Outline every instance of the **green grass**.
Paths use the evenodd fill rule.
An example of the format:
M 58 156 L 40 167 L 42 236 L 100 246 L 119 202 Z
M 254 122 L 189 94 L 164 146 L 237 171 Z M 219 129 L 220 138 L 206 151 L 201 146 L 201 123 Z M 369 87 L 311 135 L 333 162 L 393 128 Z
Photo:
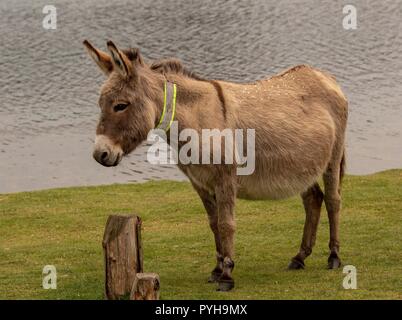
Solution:
M 215 284 L 209 284 L 205 281 L 214 264 L 214 250 L 213 239 L 202 204 L 189 183 L 164 181 L 139 184 L 70 188 L 0 195 L 0 299 L 103 299 L 104 266 L 101 242 L 107 217 L 111 213 L 137 213 L 143 220 L 144 272 L 157 272 L 161 279 L 161 299 L 402 299 L 402 170 L 393 170 L 369 176 L 346 176 L 343 185 L 343 211 L 341 215 L 341 257 L 344 265 L 351 264 L 357 267 L 358 290 L 346 290 L 342 288 L 343 270 L 326 270 L 328 234 L 328 220 L 323 210 L 316 245 L 311 256 L 306 261 L 306 270 L 287 272 L 286 267 L 290 259 L 297 251 L 301 239 L 304 217 L 301 201 L 298 197 L 282 201 L 254 201 L 238 200 L 236 210 L 237 222 L 235 268 L 236 289 L 228 293 L 215 292 Z M 58 275 L 57 290 L 42 290 L 42 268 L 48 264 L 56 266 Z

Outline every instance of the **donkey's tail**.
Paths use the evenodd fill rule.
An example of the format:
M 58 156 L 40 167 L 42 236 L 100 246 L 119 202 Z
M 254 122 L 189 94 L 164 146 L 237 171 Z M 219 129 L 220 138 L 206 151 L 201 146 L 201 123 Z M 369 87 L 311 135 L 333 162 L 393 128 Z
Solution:
M 346 162 L 345 149 L 343 152 L 342 158 L 340 164 L 340 178 L 339 182 L 341 183 L 345 173 L 346 167 Z

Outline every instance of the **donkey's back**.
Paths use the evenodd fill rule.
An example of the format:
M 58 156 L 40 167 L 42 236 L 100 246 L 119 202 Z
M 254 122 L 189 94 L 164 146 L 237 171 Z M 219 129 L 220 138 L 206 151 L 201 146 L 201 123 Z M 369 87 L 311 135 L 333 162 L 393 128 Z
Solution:
M 331 160 L 343 156 L 345 132 L 347 117 L 347 101 L 340 88 L 333 77 L 317 69 L 302 65 L 290 69 L 278 75 L 271 78 L 244 85 L 224 83 L 222 84 L 227 95 L 230 106 L 232 126 L 238 128 L 254 128 L 256 133 L 255 146 L 255 172 L 249 176 L 239 176 L 239 196 L 249 198 L 282 198 L 302 192 L 315 183 L 320 176 L 326 171 Z

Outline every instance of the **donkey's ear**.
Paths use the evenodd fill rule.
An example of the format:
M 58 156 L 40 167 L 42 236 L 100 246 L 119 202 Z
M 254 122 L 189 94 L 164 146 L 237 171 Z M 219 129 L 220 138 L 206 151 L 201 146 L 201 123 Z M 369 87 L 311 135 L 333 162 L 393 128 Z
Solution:
M 139 65 L 144 66 L 145 64 L 141 56 L 140 51 L 138 48 L 130 48 L 132 49 L 124 50 L 123 51 L 123 52 L 134 65 L 134 67 Z
M 83 43 L 89 54 L 96 63 L 104 73 L 108 76 L 113 70 L 113 65 L 111 57 L 106 53 L 98 49 L 93 46 L 86 40 L 85 39 Z
M 107 46 L 111 54 L 112 59 L 113 63 L 114 69 L 124 76 L 129 77 L 127 76 L 133 75 L 134 72 L 132 63 L 127 55 L 117 48 L 115 44 L 111 41 L 107 41 Z

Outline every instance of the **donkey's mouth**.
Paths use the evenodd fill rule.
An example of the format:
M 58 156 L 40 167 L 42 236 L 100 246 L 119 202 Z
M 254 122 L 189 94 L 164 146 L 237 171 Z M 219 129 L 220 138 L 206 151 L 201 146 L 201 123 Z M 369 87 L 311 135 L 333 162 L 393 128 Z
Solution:
M 100 162 L 103 166 L 108 167 L 113 167 L 117 166 L 120 162 L 122 158 L 122 155 L 118 155 L 115 160 L 114 162 Z
M 117 166 L 120 162 L 121 161 L 123 156 L 122 154 L 118 154 L 115 161 L 112 166 Z

